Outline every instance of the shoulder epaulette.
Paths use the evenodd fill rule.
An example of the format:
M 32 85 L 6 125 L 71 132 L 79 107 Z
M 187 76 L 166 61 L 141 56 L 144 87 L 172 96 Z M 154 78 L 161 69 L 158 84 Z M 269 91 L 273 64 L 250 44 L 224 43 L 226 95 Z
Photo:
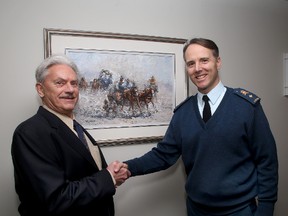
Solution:
M 256 95 L 244 89 L 240 88 L 235 88 L 234 90 L 234 94 L 235 94 L 245 99 L 250 102 L 250 103 L 255 104 L 259 101 L 260 101 L 260 98 Z
M 173 113 L 174 113 L 184 104 L 193 96 L 189 96 L 191 97 L 188 97 L 174 108 Z

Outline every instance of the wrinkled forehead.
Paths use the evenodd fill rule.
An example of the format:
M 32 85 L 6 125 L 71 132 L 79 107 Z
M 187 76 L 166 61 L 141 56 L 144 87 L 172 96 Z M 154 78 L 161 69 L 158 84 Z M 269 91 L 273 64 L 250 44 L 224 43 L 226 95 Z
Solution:
M 47 74 L 46 78 L 58 78 L 74 80 L 78 80 L 78 76 L 77 72 L 74 71 L 70 66 L 62 64 L 57 64 L 59 65 L 54 65 L 48 68 L 50 69 L 47 70 Z

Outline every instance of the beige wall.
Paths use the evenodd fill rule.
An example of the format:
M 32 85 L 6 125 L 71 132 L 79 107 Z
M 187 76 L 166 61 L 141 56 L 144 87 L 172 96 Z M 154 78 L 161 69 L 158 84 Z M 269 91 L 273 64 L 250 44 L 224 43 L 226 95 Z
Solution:
M 277 142 L 280 166 L 279 199 L 276 206 L 276 216 L 286 215 L 288 211 L 287 201 L 288 197 L 287 183 L 288 179 L 287 167 L 288 153 L 287 141 L 288 123 L 288 98 L 282 95 L 283 78 L 282 69 L 282 52 L 288 52 L 288 2 L 283 0 L 197 0 L 147 0 L 143 1 L 127 0 L 108 0 L 104 1 L 90 0 L 52 0 L 48 1 L 34 0 L 25 1 L 15 0 L 0 0 L 0 49 L 1 81 L 0 90 L 1 97 L 0 122 L 0 215 L 7 216 L 16 216 L 18 201 L 14 189 L 13 170 L 10 153 L 11 137 L 16 126 L 22 121 L 34 114 L 38 107 L 39 103 L 34 87 L 34 71 L 36 67 L 43 58 L 43 28 L 57 28 L 135 34 L 170 37 L 187 38 L 198 36 L 211 38 L 218 43 L 223 63 L 221 74 L 224 84 L 233 87 L 243 87 L 255 93 L 262 98 L 262 102 Z M 147 215 L 180 216 L 185 214 L 185 196 L 184 189 L 185 175 L 183 171 L 182 162 L 166 171 L 141 177 L 132 178 L 124 185 L 119 188 L 115 197 L 117 216 Z M 109 147 L 103 149 L 108 162 L 116 159 L 123 160 L 142 155 L 155 144 L 127 146 Z

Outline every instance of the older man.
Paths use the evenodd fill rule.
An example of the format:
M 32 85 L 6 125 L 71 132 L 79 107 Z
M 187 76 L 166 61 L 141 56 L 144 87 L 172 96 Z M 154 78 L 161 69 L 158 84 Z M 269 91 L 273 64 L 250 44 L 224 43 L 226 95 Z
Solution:
M 43 61 L 38 67 L 36 71 L 36 89 L 43 103 L 39 108 L 37 113 L 32 117 L 20 124 L 16 129 L 13 136 L 12 149 L 12 155 L 15 172 L 15 178 L 16 192 L 18 193 L 20 201 L 19 212 L 21 216 L 93 216 L 97 215 L 102 216 L 114 216 L 114 210 L 113 196 L 116 190 L 115 188 L 122 183 L 128 176 L 128 171 L 124 167 L 122 163 L 114 162 L 107 166 L 106 162 L 100 148 L 92 137 L 74 118 L 73 111 L 77 102 L 79 97 L 78 80 L 78 70 L 76 65 L 65 56 L 52 56 Z

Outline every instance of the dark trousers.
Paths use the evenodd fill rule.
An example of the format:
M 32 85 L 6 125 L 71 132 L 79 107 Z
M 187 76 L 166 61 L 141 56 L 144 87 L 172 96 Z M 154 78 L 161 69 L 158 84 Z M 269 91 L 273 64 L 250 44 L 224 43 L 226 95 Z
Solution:
M 257 208 L 256 204 L 251 204 L 245 208 L 238 211 L 234 213 L 227 215 L 228 216 L 254 216 Z
M 217 214 L 209 213 L 204 213 L 203 211 L 199 211 L 197 208 L 193 208 L 193 207 L 189 209 L 189 211 L 188 216 L 254 216 L 257 209 L 256 201 L 253 200 L 252 202 L 245 207 L 242 208 L 232 213 L 228 214 L 223 214 L 215 213 Z

